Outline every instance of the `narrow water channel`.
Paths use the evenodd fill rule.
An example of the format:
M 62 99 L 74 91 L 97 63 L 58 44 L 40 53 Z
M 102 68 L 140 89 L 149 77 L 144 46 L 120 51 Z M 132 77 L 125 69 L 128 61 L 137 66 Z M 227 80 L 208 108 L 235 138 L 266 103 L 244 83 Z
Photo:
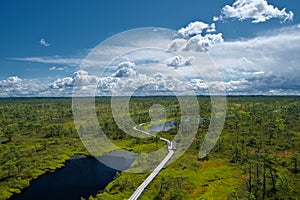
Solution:
M 159 132 L 164 131 L 162 132 L 168 131 L 174 128 L 176 128 L 176 123 L 175 125 L 176 120 L 172 120 L 165 122 L 155 125 L 149 126 L 148 129 L 150 131 L 157 132 Z M 209 119 L 206 118 L 198 118 L 199 122 L 202 122 Z M 191 119 L 189 118 L 184 118 L 186 119 L 182 119 L 188 121 Z
M 167 131 L 171 129 L 175 128 L 175 120 L 171 120 L 171 121 L 164 122 L 159 124 L 148 127 L 149 132 L 150 131 L 157 132 L 163 131 Z

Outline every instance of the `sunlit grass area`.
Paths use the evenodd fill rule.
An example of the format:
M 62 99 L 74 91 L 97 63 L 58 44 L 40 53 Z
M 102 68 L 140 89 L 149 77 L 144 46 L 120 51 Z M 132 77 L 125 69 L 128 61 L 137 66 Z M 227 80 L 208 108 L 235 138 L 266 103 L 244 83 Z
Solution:
M 141 199 L 276 199 L 286 198 L 295 199 L 299 196 L 300 174 L 299 170 L 300 138 L 299 114 L 300 110 L 299 97 L 229 97 L 227 104 L 227 115 L 222 134 L 213 150 L 203 159 L 198 159 L 198 153 L 209 126 L 209 119 L 200 123 L 195 139 L 186 152 L 177 160 L 166 166 L 141 195 Z M 0 164 L 0 199 L 5 199 L 21 191 L 29 186 L 31 181 L 48 171 L 52 171 L 64 166 L 65 161 L 74 155 L 90 155 L 82 143 L 73 122 L 72 107 L 72 102 L 70 98 L 46 99 L 27 98 L 22 99 L 0 99 L 1 124 L 0 133 Z M 122 149 L 136 153 L 152 152 L 165 147 L 165 143 L 154 138 L 136 138 L 128 135 L 115 124 L 110 108 L 110 98 L 96 98 L 96 107 L 99 123 L 107 137 L 116 145 Z M 166 108 L 166 121 L 175 120 L 175 128 L 155 134 L 172 140 L 176 134 L 179 126 L 181 113 L 179 104 L 175 97 L 150 97 L 148 98 L 132 98 L 130 104 L 130 114 L 133 121 L 137 124 L 145 123 L 150 121 L 149 110 L 153 104 L 160 104 Z M 150 173 L 138 174 L 123 172 L 105 187 L 105 191 L 90 199 L 127 199 Z M 198 97 L 201 116 L 210 119 L 210 99 L 206 97 Z M 148 130 L 149 124 L 139 127 L 144 130 Z M 111 149 L 106 149 L 108 153 Z

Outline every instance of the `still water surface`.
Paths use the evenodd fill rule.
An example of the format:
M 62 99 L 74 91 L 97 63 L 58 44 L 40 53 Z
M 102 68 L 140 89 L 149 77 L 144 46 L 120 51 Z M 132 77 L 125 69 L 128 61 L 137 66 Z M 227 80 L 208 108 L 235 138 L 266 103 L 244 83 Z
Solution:
M 76 200 L 82 197 L 87 198 L 91 195 L 94 195 L 105 188 L 107 184 L 113 180 L 115 175 L 118 170 L 109 167 L 103 164 L 96 159 L 91 157 L 80 157 L 82 158 L 71 159 L 65 163 L 65 167 L 58 169 L 54 172 L 49 172 L 41 176 L 35 180 L 31 182 L 30 186 L 26 189 L 20 194 L 14 196 L 10 199 L 17 200 L 35 200 L 39 199 L 48 200 L 52 199 L 59 200 Z M 125 158 L 115 157 L 111 156 L 111 161 L 116 162 L 124 169 L 128 168 L 133 160 L 130 160 Z

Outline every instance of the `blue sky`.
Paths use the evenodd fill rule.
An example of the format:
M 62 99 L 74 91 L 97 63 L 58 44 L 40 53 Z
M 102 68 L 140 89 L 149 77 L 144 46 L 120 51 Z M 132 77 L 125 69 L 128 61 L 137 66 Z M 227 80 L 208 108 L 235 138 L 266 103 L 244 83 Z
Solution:
M 221 1 L 217 0 L 207 1 L 193 0 L 187 1 L 163 0 L 142 1 L 138 0 L 84 1 L 75 0 L 69 1 L 19 1 L 9 0 L 1 2 L 0 11 L 0 24 L 1 28 L 0 41 L 0 96 L 52 96 L 56 91 L 50 91 L 56 80 L 69 87 L 81 62 L 96 45 L 113 35 L 126 30 L 143 27 L 159 27 L 168 28 L 176 31 L 187 26 L 192 22 L 198 21 L 208 24 L 215 23 L 216 33 L 221 33 L 223 41 L 221 46 L 213 47 L 208 52 L 219 66 L 226 86 L 231 94 L 245 94 L 250 90 L 246 87 L 242 87 L 235 90 L 235 84 L 252 82 L 258 85 L 268 85 L 269 81 L 274 82 L 274 88 L 254 88 L 251 92 L 261 94 L 273 94 L 269 92 L 274 90 L 274 94 L 299 94 L 299 81 L 297 82 L 299 67 L 296 63 L 300 48 L 294 47 L 290 49 L 283 45 L 281 49 L 272 53 L 275 62 L 265 62 L 255 61 L 254 50 L 264 46 L 268 52 L 268 38 L 277 41 L 281 38 L 291 37 L 287 44 L 295 44 L 299 32 L 300 16 L 300 7 L 296 0 L 268 0 L 268 9 L 259 15 L 249 11 L 248 13 L 241 11 L 236 3 L 242 0 Z M 242 56 L 236 46 L 237 42 L 243 42 L 247 44 L 254 44 Z M 251 0 L 253 4 L 264 5 L 264 0 Z M 230 59 L 224 54 L 220 53 L 220 49 L 231 52 Z M 278 83 L 283 74 L 292 79 Z M 284 67 L 284 60 L 285 56 L 286 51 L 291 57 Z M 237 66 L 241 60 L 254 65 Z M 253 7 L 247 4 L 242 10 Z M 289 77 L 289 67 L 294 77 Z M 60 93 L 64 97 L 70 95 L 67 91 L 66 94 Z M 63 78 L 68 78 L 69 82 L 65 83 Z M 277 55 L 283 56 L 281 61 Z M 267 15 L 267 19 L 260 17 Z M 255 76 L 249 77 L 252 72 Z M 218 20 L 212 20 L 218 16 Z M 259 22 L 254 22 L 257 18 Z M 38 87 L 43 84 L 43 88 Z

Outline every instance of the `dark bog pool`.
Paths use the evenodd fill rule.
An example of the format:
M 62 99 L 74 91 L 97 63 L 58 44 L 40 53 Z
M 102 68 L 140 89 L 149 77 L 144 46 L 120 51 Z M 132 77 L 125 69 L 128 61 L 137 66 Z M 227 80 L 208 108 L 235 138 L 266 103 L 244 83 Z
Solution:
M 170 131 L 169 130 L 174 128 L 176 127 L 175 124 L 176 121 L 175 120 L 171 120 L 171 121 L 164 122 L 156 125 L 150 126 L 148 128 L 149 131 L 157 132 L 164 131 L 162 132 L 166 131 Z M 203 122 L 204 121 L 209 119 L 203 118 L 198 118 L 199 122 Z M 191 119 L 189 118 L 185 118 L 182 120 L 188 121 Z
M 96 159 L 91 157 L 82 157 L 84 158 L 71 159 L 65 163 L 65 167 L 58 169 L 54 172 L 49 172 L 39 177 L 30 184 L 29 188 L 25 189 L 22 193 L 14 196 L 10 199 L 19 200 L 36 200 L 36 199 L 75 200 L 79 199 L 82 197 L 86 198 L 91 195 L 95 195 L 101 190 L 103 190 L 108 183 L 113 180 L 117 170 L 108 167 L 100 162 Z M 116 158 L 112 157 L 113 161 L 118 163 L 124 169 L 128 168 L 133 160 L 129 160 L 124 158 Z
M 171 129 L 175 128 L 175 120 L 171 120 L 171 121 L 164 122 L 159 124 L 148 127 L 148 130 L 151 131 L 158 132 L 163 131 L 167 131 Z

